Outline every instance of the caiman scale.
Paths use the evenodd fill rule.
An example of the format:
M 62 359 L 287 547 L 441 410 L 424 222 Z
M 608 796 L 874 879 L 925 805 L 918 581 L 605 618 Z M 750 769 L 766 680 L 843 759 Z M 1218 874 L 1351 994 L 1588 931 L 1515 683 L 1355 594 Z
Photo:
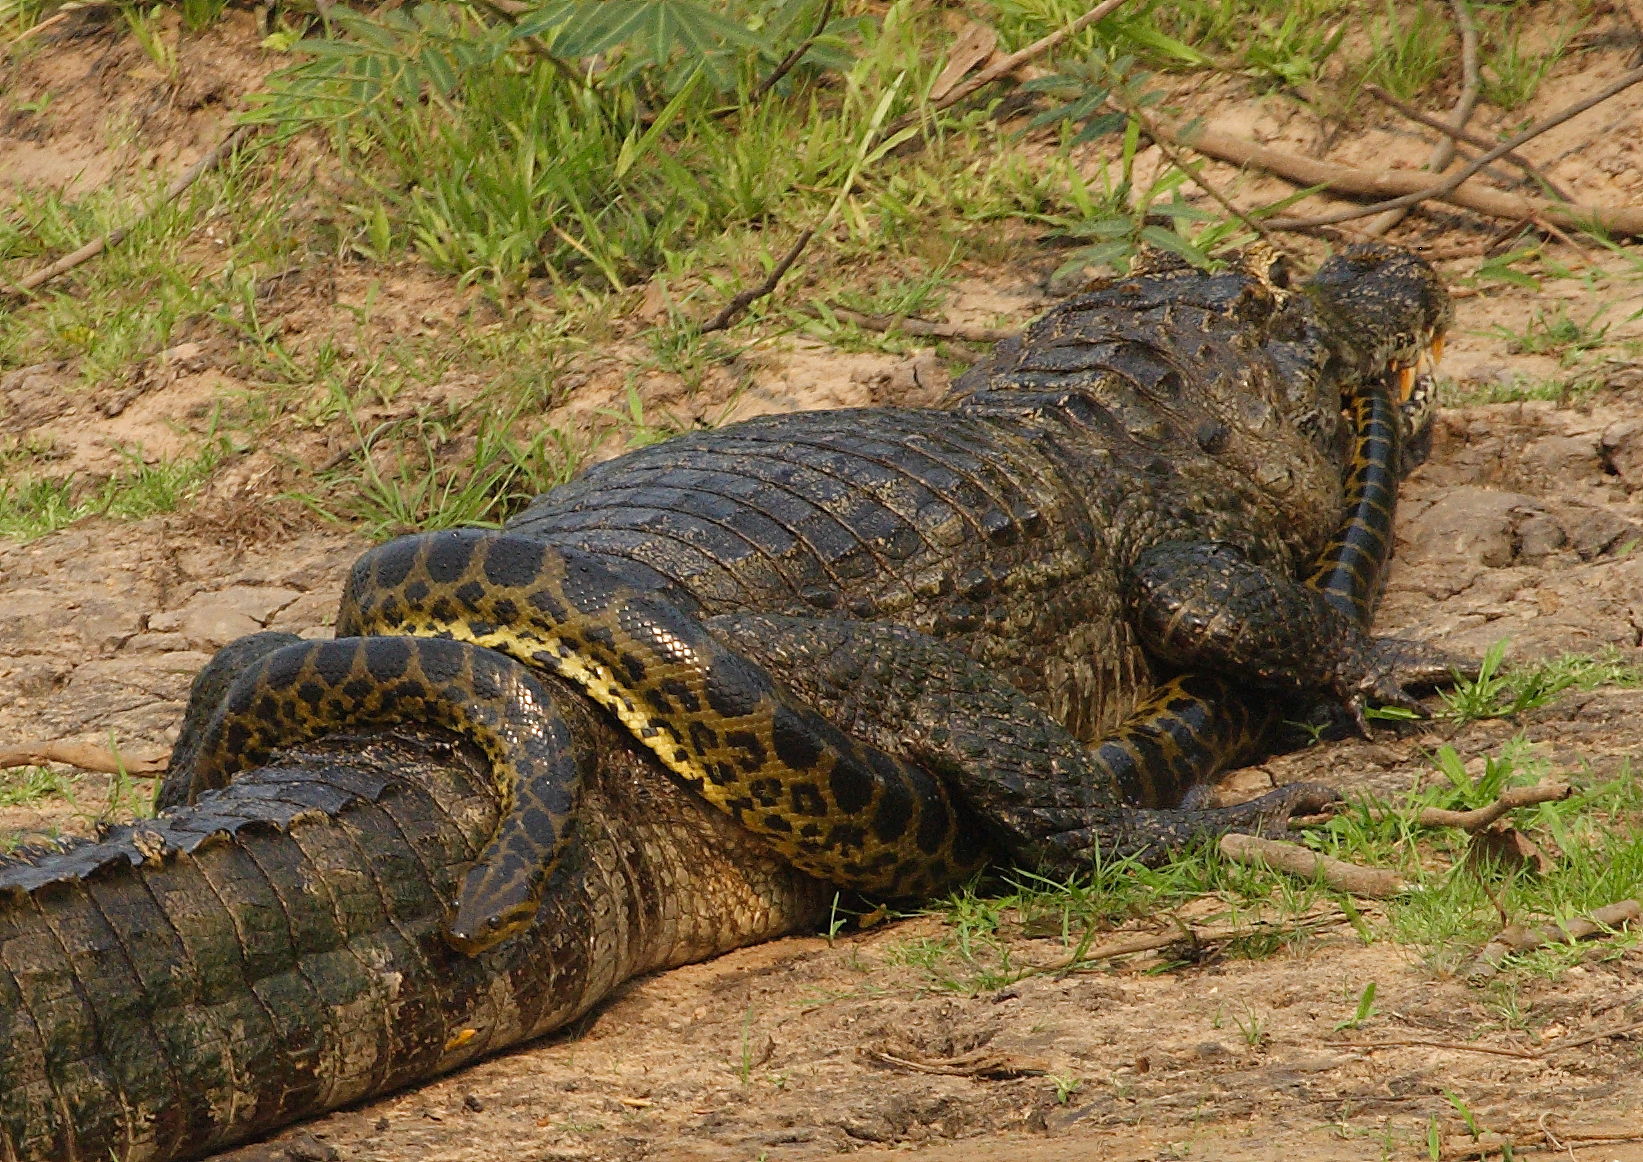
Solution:
M 466 531 L 407 538 L 366 554 L 349 580 L 334 642 L 299 643 L 267 634 L 229 647 L 198 682 L 160 802 L 172 812 L 96 843 L 0 864 L 1 1143 L 6 1157 L 183 1158 L 438 1072 L 563 1023 L 627 976 L 811 923 L 828 881 L 893 895 L 930 891 L 999 856 L 1069 867 L 1100 849 L 1157 854 L 1197 836 L 1264 825 L 1313 794 L 1282 792 L 1252 810 L 1179 805 L 1182 794 L 1255 745 L 1264 713 L 1247 689 L 1411 703 L 1407 688 L 1443 676 L 1448 658 L 1364 632 L 1386 553 L 1400 449 L 1391 410 L 1448 322 L 1448 299 L 1426 265 L 1388 247 L 1355 247 L 1297 288 L 1268 256 L 1243 257 L 1215 275 L 1161 263 L 1062 305 L 960 380 L 945 407 L 807 413 L 752 421 L 630 453 L 541 498 L 499 535 Z M 284 746 L 334 730 L 397 724 L 448 727 L 481 745 L 498 797 L 475 785 L 472 755 L 409 750 L 416 740 L 341 740 L 228 781 Z M 471 861 L 454 917 L 440 918 L 458 871 Z

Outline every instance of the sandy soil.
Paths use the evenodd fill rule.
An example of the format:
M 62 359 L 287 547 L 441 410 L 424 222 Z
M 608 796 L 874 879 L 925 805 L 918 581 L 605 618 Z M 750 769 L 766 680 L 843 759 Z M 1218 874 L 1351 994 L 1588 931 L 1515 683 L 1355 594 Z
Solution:
M 1388 941 L 1363 945 L 1350 925 L 1324 924 L 1264 960 L 1125 958 L 1101 972 L 1039 976 L 975 997 L 938 992 L 900 953 L 940 927 L 923 917 L 837 938 L 792 938 L 635 983 L 571 1032 L 419 1089 L 297 1128 L 243 1158 L 429 1159 L 662 1160 L 980 1159 L 1229 1159 L 1426 1157 L 1430 1125 L 1458 1150 L 1463 1105 L 1485 1130 L 1538 1141 L 1582 1160 L 1643 1158 L 1633 1136 L 1643 1115 L 1643 954 L 1603 949 L 1554 981 L 1523 977 L 1511 990 L 1478 990 L 1449 975 L 1455 957 L 1420 958 Z M 1579 319 L 1608 303 L 1614 328 L 1581 370 L 1602 384 L 1582 400 L 1455 407 L 1444 416 L 1431 462 L 1409 482 L 1399 523 L 1400 553 L 1378 626 L 1474 653 L 1505 637 L 1519 659 L 1612 646 L 1643 659 L 1643 369 L 1636 357 L 1638 291 L 1621 258 L 1557 249 L 1576 274 L 1534 290 L 1496 286 L 1462 299 L 1446 369 L 1463 393 L 1515 380 L 1574 375 L 1554 357 L 1514 354 L 1498 332 L 1566 302 Z M 341 575 L 364 541 L 311 523 L 246 515 L 279 488 L 276 453 L 324 460 L 324 437 L 294 432 L 288 444 L 247 457 L 191 511 L 133 523 L 89 522 L 25 545 L 0 541 L 0 745 L 43 739 L 116 740 L 134 751 L 168 744 L 192 673 L 225 641 L 263 627 L 326 634 Z M 0 181 L 87 187 L 142 166 L 174 171 L 208 146 L 267 63 L 243 14 L 186 54 L 181 84 L 162 86 L 130 43 L 79 22 L 12 71 L 17 94 L 56 93 L 45 113 L 0 116 Z M 1607 689 L 1569 697 L 1518 722 L 1323 744 L 1232 776 L 1234 791 L 1300 777 L 1391 791 L 1427 777 L 1429 750 L 1446 741 L 1475 764 L 1521 729 L 1557 773 L 1598 780 L 1643 754 L 1643 691 Z M 0 369 L 0 436 L 58 440 L 77 469 L 92 470 L 134 437 L 157 449 L 202 400 L 240 385 L 227 350 L 206 336 L 155 356 L 134 382 L 81 385 L 63 365 Z M 935 356 L 848 355 L 794 342 L 760 351 L 694 396 L 660 373 L 641 384 L 648 402 L 718 415 L 741 380 L 732 413 L 934 398 L 946 375 Z M 1261 139 L 1362 164 L 1418 164 L 1427 144 L 1397 126 L 1326 136 L 1308 116 L 1228 82 L 1188 86 L 1182 96 Z M 1643 96 L 1625 95 L 1527 151 L 1590 202 L 1637 199 Z M 1052 255 L 1005 271 L 966 266 L 950 319 L 1024 321 L 1042 302 Z M 384 327 L 463 326 L 469 301 L 447 281 L 401 271 L 378 281 Z M 270 293 L 290 335 L 322 334 L 337 306 L 365 293 L 358 273 L 312 270 L 283 281 Z M 1563 63 L 1530 112 L 1550 110 L 1610 79 L 1634 46 L 1619 35 Z M 0 815 L 10 830 L 87 829 L 118 787 L 83 775 L 70 805 L 50 802 Z M 556 423 L 619 405 L 619 376 L 591 362 Z M 1486 237 L 1443 214 L 1411 221 L 1405 240 L 1439 246 Z M 1017 960 L 1050 965 L 1066 954 L 1060 940 L 1012 933 Z M 1378 984 L 1378 1013 L 1360 1029 L 1338 1030 L 1367 982 Z M 99 125 L 111 110 L 140 124 L 113 146 Z M 1242 198 L 1279 186 L 1218 171 Z M 1538 1056 L 1537 1047 L 1612 1030 L 1577 1046 Z M 1177 920 L 1155 916 L 1126 930 L 1159 931 Z M 475 385 L 454 381 L 428 389 L 461 395 Z

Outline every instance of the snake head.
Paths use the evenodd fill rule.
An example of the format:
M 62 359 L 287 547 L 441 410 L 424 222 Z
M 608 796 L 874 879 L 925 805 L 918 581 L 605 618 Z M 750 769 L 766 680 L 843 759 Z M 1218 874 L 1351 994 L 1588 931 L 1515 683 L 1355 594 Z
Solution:
M 477 956 L 527 929 L 534 920 L 540 904 L 540 878 L 514 874 L 482 860 L 468 871 L 459 895 L 448 916 L 444 934 L 449 945 L 466 956 Z

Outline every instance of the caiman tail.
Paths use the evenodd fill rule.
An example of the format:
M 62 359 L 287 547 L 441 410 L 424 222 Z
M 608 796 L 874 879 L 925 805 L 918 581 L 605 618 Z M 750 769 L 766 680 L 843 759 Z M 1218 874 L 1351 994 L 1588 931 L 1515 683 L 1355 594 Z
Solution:
M 817 924 L 831 891 L 785 867 L 719 813 L 703 805 L 589 716 L 602 750 L 579 817 L 577 851 L 553 882 L 534 927 L 482 957 L 452 951 L 441 928 L 459 876 L 496 826 L 497 802 L 482 759 L 422 734 L 340 738 L 294 753 L 162 818 L 114 828 L 102 841 L 0 862 L 0 1159 L 55 1161 L 189 1159 L 268 1132 L 288 1122 L 422 1081 L 561 1026 L 589 1009 L 626 978 Z

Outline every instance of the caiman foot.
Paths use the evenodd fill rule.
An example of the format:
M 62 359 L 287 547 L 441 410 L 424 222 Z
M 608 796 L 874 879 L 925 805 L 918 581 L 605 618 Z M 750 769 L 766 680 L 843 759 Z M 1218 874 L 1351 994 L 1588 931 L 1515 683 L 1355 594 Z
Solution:
M 1420 641 L 1391 637 L 1367 638 L 1350 678 L 1345 677 L 1336 692 L 1360 734 L 1367 738 L 1370 732 L 1363 709 L 1368 705 L 1398 707 L 1424 719 L 1430 713 L 1414 692 L 1476 679 L 1482 669 L 1478 660 L 1453 653 Z
M 1042 869 L 1056 875 L 1088 868 L 1099 859 L 1134 858 L 1147 865 L 1160 864 L 1196 843 L 1231 833 L 1270 837 L 1284 833 L 1292 816 L 1315 814 L 1342 800 L 1338 790 L 1319 784 L 1294 782 L 1246 802 L 1222 808 L 1122 809 L 1104 823 L 1050 835 L 1037 855 Z

